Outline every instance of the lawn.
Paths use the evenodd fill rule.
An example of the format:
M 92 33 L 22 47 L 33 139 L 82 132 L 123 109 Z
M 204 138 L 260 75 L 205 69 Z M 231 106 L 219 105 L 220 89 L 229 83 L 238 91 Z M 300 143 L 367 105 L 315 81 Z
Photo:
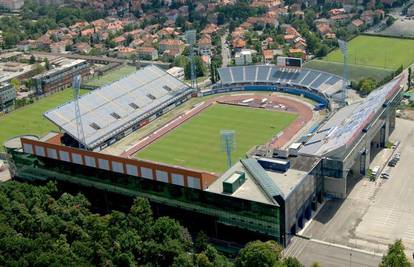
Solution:
M 349 55 L 349 64 L 369 66 L 395 70 L 402 65 L 406 67 L 414 62 L 414 40 L 383 37 L 369 36 L 362 35 L 353 39 L 348 43 Z M 339 49 L 337 49 L 329 54 L 322 60 L 334 62 L 343 62 L 343 57 Z
M 236 147 L 232 154 L 232 161 L 234 162 L 245 155 L 253 146 L 265 143 L 295 120 L 297 115 L 288 113 L 219 104 L 215 104 L 163 137 L 135 155 L 138 158 L 204 170 L 219 173 L 223 172 L 227 169 L 225 152 L 222 149 L 220 143 L 220 130 L 235 130 Z
M 73 91 L 70 89 L 66 89 L 63 91 L 59 92 L 35 102 L 34 103 L 18 109 L 4 116 L 0 117 L 0 150 L 3 150 L 3 143 L 9 139 L 16 136 L 26 134 L 32 134 L 40 136 L 45 134 L 52 130 L 57 130 L 56 126 L 43 117 L 44 112 L 51 109 L 72 99 L 73 95 Z M 82 90 L 82 94 L 87 91 Z
M 357 65 L 350 64 L 348 68 L 349 70 L 349 79 L 351 80 L 358 81 L 363 78 L 368 77 L 374 78 L 377 82 L 381 81 L 386 77 L 393 73 L 393 70 L 367 66 Z M 306 68 L 314 69 L 323 71 L 335 74 L 343 77 L 343 63 L 323 61 L 324 60 L 313 60 L 308 62 L 303 66 Z
M 95 86 L 101 87 L 102 86 L 110 83 L 120 79 L 123 77 L 128 75 L 136 71 L 136 67 L 130 66 L 125 66 L 112 70 L 108 72 L 102 76 L 98 76 L 90 80 L 85 83 L 86 85 Z

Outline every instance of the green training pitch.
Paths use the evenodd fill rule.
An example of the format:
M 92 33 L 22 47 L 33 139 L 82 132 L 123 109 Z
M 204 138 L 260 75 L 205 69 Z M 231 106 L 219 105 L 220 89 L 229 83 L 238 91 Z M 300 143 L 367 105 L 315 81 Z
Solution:
M 348 71 L 349 69 L 349 79 L 357 82 L 363 78 L 370 77 L 374 79 L 378 82 L 383 80 L 386 77 L 392 74 L 393 72 L 392 70 L 388 69 L 358 65 L 349 64 Z M 323 60 L 312 60 L 304 64 L 304 67 L 307 68 L 319 70 L 335 74 L 343 77 L 343 63 L 325 61 Z
M 414 62 L 414 40 L 394 38 L 361 35 L 353 39 L 348 43 L 349 55 L 348 61 L 350 64 L 376 67 L 395 70 L 402 65 L 406 67 Z M 343 62 L 343 57 L 338 48 L 336 50 L 328 54 L 323 60 L 334 62 Z
M 232 155 L 233 162 L 242 157 L 254 146 L 265 143 L 289 125 L 297 118 L 296 114 L 243 107 L 219 104 L 215 104 L 189 120 L 136 154 L 137 158 L 203 170 L 220 173 L 224 172 L 227 168 L 227 163 L 225 153 L 221 148 L 220 135 L 220 130 L 235 130 L 235 137 L 236 145 Z
M 73 97 L 73 92 L 70 88 L 41 99 L 31 104 L 18 109 L 4 116 L 0 117 L 0 150 L 3 150 L 3 143 L 9 139 L 19 135 L 30 134 L 41 136 L 52 130 L 58 130 L 56 126 L 47 120 L 43 115 L 43 113 L 64 103 L 71 100 Z M 81 93 L 84 93 L 88 91 L 82 90 Z
M 130 66 L 123 66 L 123 67 L 112 70 L 102 76 L 97 76 L 97 77 L 90 80 L 85 83 L 87 85 L 100 87 L 113 82 L 122 78 L 136 71 L 136 67 Z

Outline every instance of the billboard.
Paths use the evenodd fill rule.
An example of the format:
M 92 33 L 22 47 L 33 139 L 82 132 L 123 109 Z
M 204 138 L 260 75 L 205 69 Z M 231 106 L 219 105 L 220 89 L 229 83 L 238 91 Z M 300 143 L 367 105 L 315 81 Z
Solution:
M 278 56 L 277 59 L 277 66 L 286 67 L 302 67 L 302 60 L 301 58 L 287 57 L 282 56 Z

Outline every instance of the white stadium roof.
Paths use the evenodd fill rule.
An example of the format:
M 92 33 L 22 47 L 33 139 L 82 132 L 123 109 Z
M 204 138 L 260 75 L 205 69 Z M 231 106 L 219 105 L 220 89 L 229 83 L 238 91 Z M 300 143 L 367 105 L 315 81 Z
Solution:
M 314 90 L 329 96 L 337 93 L 342 89 L 343 79 L 336 75 L 320 71 L 302 68 L 288 67 L 281 67 L 274 65 L 251 65 L 247 66 L 227 67 L 218 70 L 223 85 L 250 83 L 273 83 L 282 84 L 293 86 L 297 86 Z
M 135 124 L 151 115 L 153 110 L 163 108 L 176 101 L 193 90 L 190 87 L 162 70 L 154 66 L 148 66 L 111 84 L 102 87 L 80 97 L 79 102 L 81 117 L 85 138 L 84 144 L 87 148 L 92 149 L 98 146 L 105 141 L 121 133 Z M 76 123 L 75 107 L 74 100 L 45 113 L 44 116 L 77 140 L 82 143 L 83 138 L 78 135 Z
M 340 155 L 346 152 L 348 148 L 364 129 L 368 126 L 387 101 L 394 96 L 396 91 L 398 91 L 402 78 L 399 77 L 372 92 L 362 101 L 345 107 L 341 109 L 330 118 L 315 134 L 310 140 L 308 140 L 300 150 L 300 154 L 322 156 L 329 156 L 334 153 Z

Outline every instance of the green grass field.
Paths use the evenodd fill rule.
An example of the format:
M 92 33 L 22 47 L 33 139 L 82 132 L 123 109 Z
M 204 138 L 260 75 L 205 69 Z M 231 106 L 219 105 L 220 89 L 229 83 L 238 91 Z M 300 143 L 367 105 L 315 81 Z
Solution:
M 215 104 L 193 118 L 183 124 L 135 155 L 138 158 L 193 168 L 220 173 L 226 170 L 226 156 L 220 145 L 220 130 L 224 129 L 229 130 L 235 130 L 236 148 L 232 155 L 233 162 L 244 156 L 246 152 L 254 146 L 259 144 L 263 144 L 285 128 L 296 119 L 297 115 L 288 113 L 234 106 L 227 105 Z
M 73 94 L 71 89 L 66 89 L 63 91 L 59 92 L 35 102 L 34 103 L 18 109 L 4 116 L 0 117 L 0 150 L 3 150 L 3 143 L 7 140 L 18 135 L 29 134 L 39 135 L 40 136 L 45 134 L 51 130 L 57 130 L 57 127 L 46 119 L 43 115 L 44 112 L 49 110 L 72 99 Z M 82 94 L 87 91 L 82 90 Z
M 402 65 L 406 67 L 414 62 L 414 40 L 382 37 L 370 36 L 361 35 L 353 39 L 348 43 L 349 55 L 349 64 L 369 66 L 395 70 Z M 343 62 L 343 57 L 339 49 L 337 49 L 329 54 L 322 60 L 334 62 Z
M 349 64 L 349 76 L 350 80 L 358 81 L 363 78 L 368 77 L 374 78 L 378 82 L 383 80 L 387 76 L 389 76 L 392 72 L 393 74 L 393 70 L 374 67 L 370 67 L 366 66 Z M 335 74 L 341 76 L 343 75 L 343 63 L 323 61 L 324 60 L 313 60 L 308 62 L 303 66 L 306 68 L 314 69 L 323 71 Z
M 102 76 L 93 78 L 85 83 L 86 85 L 102 87 L 101 86 L 108 84 L 117 80 L 132 73 L 136 71 L 136 68 L 132 66 L 123 66 L 123 67 L 112 70 Z

